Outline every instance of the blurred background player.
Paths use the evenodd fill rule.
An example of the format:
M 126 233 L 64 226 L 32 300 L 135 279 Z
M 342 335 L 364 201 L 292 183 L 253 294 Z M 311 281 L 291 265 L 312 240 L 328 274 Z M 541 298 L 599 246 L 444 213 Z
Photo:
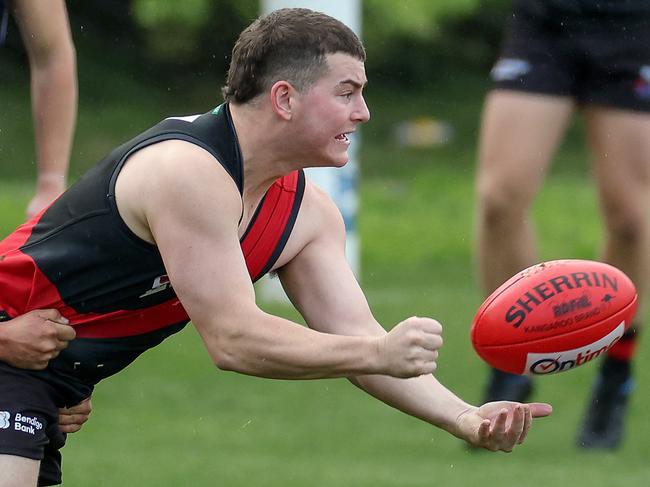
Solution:
M 77 90 L 76 53 L 71 34 L 66 7 L 64 0 L 50 0 L 46 2 L 38 0 L 0 0 L 1 19 L 0 44 L 7 28 L 8 13 L 11 12 L 17 23 L 28 55 L 30 67 L 32 113 L 36 148 L 37 175 L 36 192 L 27 209 L 28 219 L 36 214 L 65 190 L 66 180 L 77 113 Z
M 477 258 L 482 288 L 487 295 L 516 272 L 539 261 L 529 211 L 553 157 L 576 110 L 580 109 L 584 118 L 587 142 L 591 151 L 593 172 L 602 214 L 604 237 L 602 259 L 624 270 L 636 284 L 640 295 L 646 291 L 650 266 L 650 2 L 642 0 L 514 0 L 512 13 L 503 42 L 500 58 L 492 70 L 493 89 L 485 99 L 478 158 L 477 187 Z M 603 359 L 578 437 L 578 445 L 585 448 L 616 448 L 622 440 L 626 408 L 633 385 L 630 363 L 634 354 L 642 310 L 633 326 Z M 492 371 L 485 391 L 486 401 L 498 399 L 525 400 L 533 390 L 530 378 Z

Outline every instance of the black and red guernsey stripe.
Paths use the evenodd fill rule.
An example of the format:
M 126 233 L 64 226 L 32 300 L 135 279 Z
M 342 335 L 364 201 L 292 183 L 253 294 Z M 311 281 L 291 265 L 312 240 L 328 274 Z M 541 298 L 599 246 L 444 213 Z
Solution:
M 256 212 L 252 222 L 248 227 L 240 242 L 247 266 L 249 274 L 254 282 L 270 271 L 280 255 L 288 239 L 296 219 L 304 190 L 305 181 L 303 171 L 296 171 L 275 181 L 272 187 L 268 190 Z

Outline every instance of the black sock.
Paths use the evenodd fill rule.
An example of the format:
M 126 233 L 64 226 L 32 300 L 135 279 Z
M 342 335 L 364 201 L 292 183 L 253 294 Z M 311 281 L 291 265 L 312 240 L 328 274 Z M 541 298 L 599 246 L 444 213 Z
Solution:
M 631 361 L 618 359 L 607 356 L 604 360 L 601 367 L 601 375 L 605 378 L 615 380 L 618 382 L 622 382 L 628 378 L 631 374 Z

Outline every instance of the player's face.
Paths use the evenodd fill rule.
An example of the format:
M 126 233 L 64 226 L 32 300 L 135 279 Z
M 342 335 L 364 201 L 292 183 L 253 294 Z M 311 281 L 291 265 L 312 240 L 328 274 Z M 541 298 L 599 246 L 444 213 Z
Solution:
M 367 82 L 364 64 L 361 60 L 343 53 L 336 53 L 327 56 L 329 71 L 307 91 L 299 96 L 300 138 L 304 148 L 308 149 L 307 160 L 310 166 L 334 166 L 339 167 L 345 165 L 349 159 L 348 150 L 350 143 L 349 135 L 356 130 L 358 125 L 369 120 L 370 114 L 362 94 L 363 88 Z

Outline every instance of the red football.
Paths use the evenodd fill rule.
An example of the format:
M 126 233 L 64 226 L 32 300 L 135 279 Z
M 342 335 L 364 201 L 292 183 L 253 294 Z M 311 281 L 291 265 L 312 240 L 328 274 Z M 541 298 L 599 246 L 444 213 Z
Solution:
M 475 315 L 471 330 L 471 341 L 478 355 L 490 365 L 502 371 L 524 375 L 558 373 L 582 365 L 603 354 L 620 339 L 630 324 L 637 308 L 637 294 L 634 284 L 622 271 L 606 263 L 584 260 L 557 260 L 537 264 L 518 273 L 503 284 L 483 302 Z

